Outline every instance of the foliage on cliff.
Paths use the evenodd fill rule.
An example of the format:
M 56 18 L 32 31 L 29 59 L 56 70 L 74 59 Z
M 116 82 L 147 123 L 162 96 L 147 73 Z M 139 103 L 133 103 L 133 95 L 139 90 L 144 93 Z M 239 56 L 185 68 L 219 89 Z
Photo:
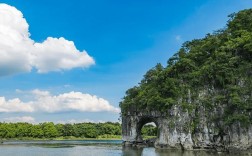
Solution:
M 236 121 L 239 121 L 245 124 L 251 124 L 252 120 L 251 116 L 252 108 L 252 9 L 247 9 L 230 15 L 226 27 L 211 34 L 207 34 L 203 39 L 196 39 L 184 43 L 179 51 L 170 58 L 167 62 L 167 66 L 163 68 L 162 64 L 158 64 L 147 72 L 139 85 L 127 90 L 125 96 L 120 104 L 123 114 L 132 111 L 147 110 L 145 111 L 157 110 L 165 113 L 170 108 L 175 104 L 180 106 L 184 109 L 190 111 L 197 109 L 197 107 L 202 106 L 210 112 L 219 107 L 226 108 L 223 114 L 215 119 L 222 118 L 226 124 L 230 124 Z

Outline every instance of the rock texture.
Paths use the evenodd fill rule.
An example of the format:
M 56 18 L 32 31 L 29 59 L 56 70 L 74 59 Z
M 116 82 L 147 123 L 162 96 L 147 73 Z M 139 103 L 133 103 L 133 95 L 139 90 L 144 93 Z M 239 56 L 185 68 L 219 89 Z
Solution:
M 124 145 L 135 145 L 140 144 L 144 141 L 141 136 L 141 129 L 146 123 L 153 122 L 157 125 L 158 129 L 158 135 L 155 144 L 155 148 L 176 149 L 188 150 L 201 149 L 211 149 L 219 151 L 224 151 L 235 152 L 238 150 L 252 150 L 252 125 L 244 127 L 241 126 L 240 123 L 235 123 L 229 126 L 224 126 L 221 120 L 213 122 L 211 119 L 211 116 L 218 116 L 218 113 L 222 113 L 224 109 L 217 108 L 212 112 L 205 112 L 204 107 L 200 107 L 190 112 L 184 110 L 180 107 L 174 105 L 171 109 L 164 113 L 161 113 L 157 111 L 129 112 L 126 114 L 122 115 L 122 130 Z M 197 119 L 195 119 L 195 114 L 198 114 Z M 195 124 L 195 120 L 198 120 L 197 125 Z
M 226 28 L 211 34 L 207 34 L 203 39 L 197 39 L 184 43 L 180 50 L 171 57 L 167 62 L 167 66 L 163 67 L 160 63 L 153 68 L 147 71 L 140 83 L 126 91 L 126 95 L 120 104 L 122 115 L 123 139 L 126 145 L 141 143 L 142 139 L 140 133 L 142 126 L 149 122 L 155 122 L 158 128 L 158 134 L 154 147 L 161 148 L 190 150 L 197 149 L 213 149 L 217 151 L 227 151 L 252 150 L 252 43 L 252 9 L 247 9 L 231 15 Z

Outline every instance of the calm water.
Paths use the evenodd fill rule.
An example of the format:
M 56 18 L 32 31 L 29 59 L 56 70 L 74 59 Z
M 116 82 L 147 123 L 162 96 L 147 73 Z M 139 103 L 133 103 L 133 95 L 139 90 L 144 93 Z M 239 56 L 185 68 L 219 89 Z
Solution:
M 172 150 L 158 150 L 151 147 L 147 148 L 123 148 L 121 145 L 121 141 L 101 140 L 103 141 L 93 140 L 87 140 L 83 141 L 17 141 L 5 142 L 0 145 L 0 156 L 213 156 L 217 155 L 221 156 L 228 155 L 223 153 L 207 153 L 202 151 L 194 152 L 170 151 Z

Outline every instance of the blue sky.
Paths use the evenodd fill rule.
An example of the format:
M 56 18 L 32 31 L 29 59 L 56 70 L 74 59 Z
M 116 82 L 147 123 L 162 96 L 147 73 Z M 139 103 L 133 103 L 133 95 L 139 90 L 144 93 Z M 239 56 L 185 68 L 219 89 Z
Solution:
M 0 121 L 26 121 L 35 122 L 52 121 L 56 122 L 109 121 L 118 121 L 119 115 L 117 108 L 127 89 L 138 84 L 147 70 L 151 68 L 160 62 L 165 66 L 167 60 L 178 50 L 183 42 L 196 38 L 202 38 L 206 34 L 224 27 L 228 19 L 227 15 L 240 10 L 252 7 L 252 0 L 195 0 L 189 1 L 185 0 L 177 1 L 162 0 L 156 1 L 152 0 L 138 1 L 129 0 L 125 1 L 112 0 L 108 1 L 102 0 L 85 1 L 77 0 L 66 1 L 68 0 L 54 1 L 50 0 L 36 1 L 14 0 L 2 0 L 7 6 L 1 7 L 10 10 L 9 5 L 14 7 L 22 13 L 23 17 L 15 15 L 17 19 L 24 18 L 29 27 L 27 32 L 31 35 L 25 38 L 32 43 L 27 43 L 31 54 L 37 57 L 27 64 L 30 68 L 21 68 L 25 63 L 18 63 L 26 60 L 26 43 L 21 46 L 24 50 L 21 58 L 14 55 L 19 50 L 11 50 L 0 44 L 0 97 L 2 97 L 2 106 L 0 101 Z M 74 41 L 75 48 L 63 54 L 59 49 L 49 46 L 57 44 L 68 45 L 69 41 Z M 19 33 L 27 33 L 26 29 L 19 29 L 22 25 L 8 21 L 1 24 L 7 27 L 13 24 Z M 76 51 L 76 56 L 82 57 L 86 64 L 82 64 L 77 58 L 71 60 L 66 53 Z M 54 63 L 60 58 L 64 60 L 73 61 L 70 65 Z M 7 51 L 9 56 L 15 58 L 10 61 L 4 62 L 5 55 L 2 51 Z M 90 99 L 93 103 L 92 107 L 88 107 Z M 9 101 L 18 98 L 19 101 Z M 85 50 L 88 56 L 84 57 Z M 0 14 L 6 14 L 0 10 Z M 52 55 L 53 59 L 48 55 Z M 12 70 L 10 73 L 6 72 Z

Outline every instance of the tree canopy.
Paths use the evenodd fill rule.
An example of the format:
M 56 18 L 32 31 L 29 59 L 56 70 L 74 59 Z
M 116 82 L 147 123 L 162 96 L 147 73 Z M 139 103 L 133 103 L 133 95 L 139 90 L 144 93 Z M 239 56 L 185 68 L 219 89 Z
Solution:
M 68 123 L 64 124 L 55 124 L 52 122 L 46 122 L 38 124 L 35 124 L 19 122 L 20 123 L 0 123 L 0 139 L 52 139 L 57 138 L 70 139 L 73 137 L 80 139 L 83 138 L 99 138 L 97 139 L 104 138 L 116 138 L 121 139 L 121 124 L 117 122 L 115 123 L 111 122 L 99 123 L 78 123 L 72 124 Z M 144 136 L 156 136 L 157 131 L 156 127 L 150 125 L 142 127 Z
M 64 124 L 55 124 L 52 122 L 46 122 L 38 124 L 23 123 L 21 122 L 19 123 L 0 123 L 0 138 L 4 139 L 19 138 L 47 138 L 45 139 L 51 138 L 62 137 L 66 138 L 68 137 L 87 138 L 110 137 L 117 136 L 121 135 L 121 125 L 118 123 L 107 122 L 105 123 L 82 123 L 68 124 L 70 123 Z
M 252 9 L 247 9 L 230 15 L 226 27 L 207 35 L 203 38 L 185 42 L 177 53 L 175 53 L 167 62 L 166 68 L 159 63 L 153 68 L 147 71 L 139 85 L 133 87 L 126 91 L 126 95 L 120 103 L 123 114 L 129 111 L 156 110 L 161 112 L 165 112 L 174 105 L 178 105 L 189 111 L 194 109 L 202 105 L 210 111 L 217 106 L 225 106 L 225 114 L 222 116 L 227 124 L 233 123 L 235 121 L 240 121 L 246 125 L 252 122 L 251 112 L 252 108 Z

